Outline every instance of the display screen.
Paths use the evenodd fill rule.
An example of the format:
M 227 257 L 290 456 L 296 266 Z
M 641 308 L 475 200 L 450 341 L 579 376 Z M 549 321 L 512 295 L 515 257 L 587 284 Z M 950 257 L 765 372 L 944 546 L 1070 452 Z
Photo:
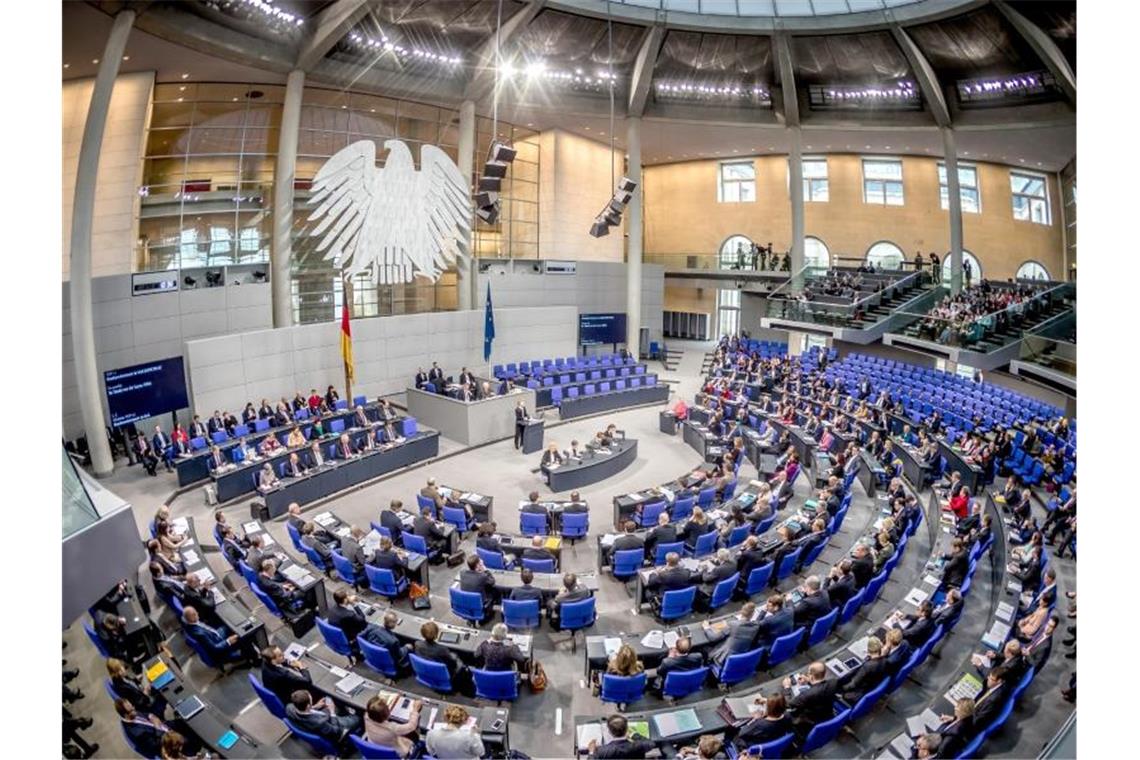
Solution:
M 626 314 L 622 313 L 598 313 L 594 314 L 581 314 L 579 318 L 579 345 L 613 344 L 626 342 L 626 333 L 627 329 Z
M 115 427 L 186 408 L 188 403 L 182 356 L 165 359 L 104 372 L 105 389 L 111 418 L 111 424 Z

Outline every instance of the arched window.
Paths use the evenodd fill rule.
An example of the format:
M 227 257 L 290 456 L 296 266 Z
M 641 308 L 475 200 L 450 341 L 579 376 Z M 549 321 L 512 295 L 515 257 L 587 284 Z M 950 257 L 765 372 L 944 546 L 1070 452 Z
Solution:
M 822 240 L 809 236 L 804 238 L 804 265 L 810 267 L 827 269 L 830 265 L 830 259 L 829 250 Z
M 905 259 L 902 249 L 888 241 L 880 241 L 871 246 L 866 255 L 866 260 L 869 265 L 887 270 L 899 270 Z
M 967 250 L 963 249 L 962 253 L 963 269 L 964 271 L 968 262 L 970 266 L 970 274 L 969 281 L 971 285 L 977 285 L 983 278 L 983 273 L 980 263 L 976 257 Z M 942 283 L 948 286 L 951 281 L 951 257 L 948 251 L 944 257 L 942 263 Z M 966 285 L 967 279 L 964 273 L 962 281 L 964 288 Z
M 1016 280 L 1028 279 L 1033 280 L 1047 280 L 1051 279 L 1048 272 L 1045 267 L 1036 261 L 1030 260 L 1020 265 L 1015 275 Z
M 741 264 L 747 266 L 750 261 L 748 254 L 752 243 L 750 239 L 742 235 L 732 235 L 723 242 L 719 251 L 719 268 L 723 269 L 740 268 Z

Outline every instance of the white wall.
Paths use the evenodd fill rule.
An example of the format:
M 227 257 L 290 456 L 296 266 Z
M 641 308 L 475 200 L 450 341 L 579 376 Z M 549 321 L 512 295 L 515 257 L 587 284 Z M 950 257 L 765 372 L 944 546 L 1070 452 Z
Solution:
M 154 82 L 154 72 L 143 72 L 119 76 L 114 85 L 99 161 L 92 238 L 92 273 L 94 277 L 130 273 L 137 222 L 139 198 L 137 191 L 141 180 L 146 131 Z M 63 224 L 62 265 L 64 279 L 69 278 L 71 222 L 78 157 L 94 83 L 93 79 L 64 82 L 62 86 L 62 220 Z
M 492 299 L 495 306 L 550 306 L 559 305 L 576 306 L 579 313 L 626 312 L 627 265 L 623 262 L 577 261 L 575 274 L 542 274 L 533 272 L 530 262 L 522 261 L 509 264 L 497 265 L 490 271 L 479 274 L 479 307 L 485 305 L 487 284 L 491 283 Z M 644 264 L 642 268 L 642 326 L 650 329 L 650 340 L 660 340 L 662 334 L 664 290 L 664 269 L 662 265 Z M 528 360 L 528 357 L 513 357 L 507 361 Z
M 555 128 L 539 135 L 541 157 L 539 199 L 539 257 L 546 259 L 561 259 L 620 261 L 624 258 L 624 226 L 613 228 L 608 236 L 596 239 L 587 234 L 595 217 L 612 196 L 611 171 L 611 152 L 608 144 L 586 139 Z M 614 167 L 614 181 L 620 179 L 624 165 L 624 154 L 618 153 Z
M 306 394 L 314 387 L 323 392 L 330 383 L 343 392 L 344 380 L 339 338 L 339 323 L 320 323 L 281 329 L 267 329 L 186 342 L 187 370 L 194 410 L 204 415 L 221 408 L 238 413 L 247 401 L 291 397 L 297 389 Z M 483 310 L 419 314 L 355 320 L 352 325 L 356 382 L 353 386 L 353 395 L 375 396 L 403 391 L 413 382 L 416 368 L 437 361 L 447 374 L 457 374 L 463 365 L 478 373 L 489 366 L 482 361 L 484 316 Z M 578 310 L 564 306 L 525 308 L 494 307 L 496 333 L 491 363 L 574 354 Z

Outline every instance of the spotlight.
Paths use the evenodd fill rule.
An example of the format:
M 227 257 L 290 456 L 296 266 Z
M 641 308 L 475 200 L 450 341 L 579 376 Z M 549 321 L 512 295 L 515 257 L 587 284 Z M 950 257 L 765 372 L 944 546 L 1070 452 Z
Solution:
M 500 141 L 494 141 L 491 146 L 488 161 L 510 163 L 514 160 L 517 154 L 517 150 L 510 146 Z
M 481 191 L 501 192 L 502 179 L 498 177 L 493 177 L 481 176 L 477 184 L 477 189 Z
M 637 188 L 637 183 L 631 180 L 627 177 L 622 177 L 618 184 L 618 191 L 629 193 L 631 194 Z
M 476 209 L 476 215 L 485 223 L 489 225 L 493 225 L 497 222 L 499 214 L 499 208 L 497 204 L 485 207 L 480 207 Z
M 221 272 L 211 272 L 207 271 L 205 275 L 207 286 L 214 287 L 221 285 L 222 283 L 223 276 Z
M 483 208 L 495 205 L 498 203 L 499 197 L 497 192 L 489 191 L 477 192 L 474 198 L 474 203 L 476 207 Z
M 591 226 L 589 233 L 592 237 L 599 238 L 609 234 L 609 226 L 606 221 L 599 217 L 594 222 Z
M 197 282 L 194 278 L 189 275 L 184 277 L 183 283 L 189 288 L 192 288 L 196 286 Z
M 501 179 L 506 175 L 508 164 L 502 161 L 496 161 L 492 160 L 487 162 L 484 167 L 483 176 L 488 177 Z

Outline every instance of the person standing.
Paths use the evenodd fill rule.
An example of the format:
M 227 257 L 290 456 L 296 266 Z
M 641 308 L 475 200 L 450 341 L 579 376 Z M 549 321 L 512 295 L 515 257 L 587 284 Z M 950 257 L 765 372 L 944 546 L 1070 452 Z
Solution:
M 523 437 L 527 422 L 528 414 L 523 400 L 520 399 L 515 409 L 515 428 L 514 447 L 517 451 L 522 447 Z

